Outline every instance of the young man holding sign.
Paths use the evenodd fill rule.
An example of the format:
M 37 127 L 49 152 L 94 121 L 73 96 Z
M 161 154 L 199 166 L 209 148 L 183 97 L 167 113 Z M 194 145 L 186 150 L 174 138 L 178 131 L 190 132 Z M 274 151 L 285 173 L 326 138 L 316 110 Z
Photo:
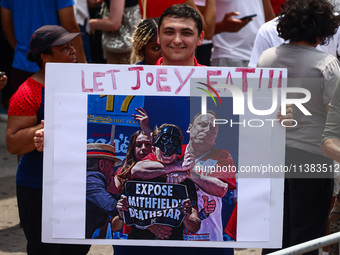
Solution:
M 198 13 L 189 6 L 183 5 L 175 5 L 165 10 L 161 17 L 159 22 L 158 41 L 161 47 L 163 53 L 163 57 L 159 59 L 156 65 L 172 65 L 195 66 L 202 66 L 196 62 L 195 51 L 197 47 L 201 45 L 205 34 L 202 30 L 202 21 Z M 204 195 L 198 199 L 202 201 L 198 204 L 201 219 L 211 218 L 208 220 L 217 222 L 213 225 L 206 224 L 202 221 L 201 230 L 203 225 L 210 226 L 213 232 L 218 233 L 218 240 L 223 240 L 223 231 L 221 215 L 222 212 L 219 206 L 221 203 L 217 202 L 218 208 L 216 208 L 216 203 L 215 199 L 211 199 L 211 196 L 215 196 L 219 202 L 228 190 L 228 183 L 215 177 L 206 177 L 206 178 L 193 178 L 192 181 L 195 182 L 197 188 L 203 192 L 209 190 L 208 196 Z M 150 178 L 165 174 L 164 171 L 168 174 L 168 182 L 178 183 L 188 177 L 186 171 L 190 170 L 190 167 L 185 167 L 176 163 L 164 165 L 169 170 L 161 169 L 150 172 Z M 166 252 L 175 252 L 179 254 L 207 254 L 209 248 L 175 248 L 167 247 Z M 140 161 L 132 171 L 133 175 L 138 178 L 146 178 L 147 164 L 151 165 L 153 162 Z M 214 254 L 225 254 L 225 252 L 233 251 L 229 249 L 214 249 Z M 212 139 L 211 146 L 202 146 L 207 150 L 202 155 L 209 151 L 214 143 L 217 136 L 218 128 L 216 134 Z M 231 179 L 232 184 L 229 186 L 235 189 L 235 179 Z M 213 211 L 216 217 L 209 217 Z M 145 132 L 149 133 L 150 129 L 146 129 Z M 207 133 L 210 132 L 208 127 Z M 194 174 L 195 177 L 200 175 Z M 214 229 L 217 224 L 218 228 Z M 232 164 L 234 163 L 230 157 Z

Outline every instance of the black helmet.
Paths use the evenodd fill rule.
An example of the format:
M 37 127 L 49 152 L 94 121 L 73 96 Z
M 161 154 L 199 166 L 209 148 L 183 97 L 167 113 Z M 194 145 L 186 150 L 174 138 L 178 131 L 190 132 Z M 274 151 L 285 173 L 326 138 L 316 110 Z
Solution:
M 164 126 L 161 130 L 154 142 L 153 145 L 156 147 L 160 148 L 160 149 L 166 156 L 170 156 L 174 154 L 174 153 L 180 155 L 182 154 L 182 146 L 181 137 L 182 139 L 181 133 L 179 129 L 173 126 Z

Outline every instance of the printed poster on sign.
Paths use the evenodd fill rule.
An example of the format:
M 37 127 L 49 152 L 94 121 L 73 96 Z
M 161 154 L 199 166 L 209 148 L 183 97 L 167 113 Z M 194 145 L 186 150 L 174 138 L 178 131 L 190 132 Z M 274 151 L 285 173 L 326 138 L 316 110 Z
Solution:
M 283 177 L 282 172 L 272 173 L 266 169 L 284 165 L 284 124 L 275 119 L 281 105 L 287 103 L 286 69 L 229 68 L 219 67 L 138 66 L 118 65 L 48 64 L 46 84 L 46 143 L 44 157 L 43 240 L 47 242 L 165 246 L 208 247 L 277 247 L 281 246 Z M 161 236 L 155 235 L 149 229 L 169 226 L 174 234 Z
M 176 184 L 144 182 L 127 181 L 125 185 L 125 193 L 129 206 L 129 210 L 124 213 L 124 220 L 127 225 L 133 225 L 137 227 L 144 228 L 156 224 L 167 225 L 173 227 L 179 227 L 183 220 L 184 216 L 181 209 L 181 206 L 184 200 L 188 198 L 188 193 L 185 185 L 180 184 Z

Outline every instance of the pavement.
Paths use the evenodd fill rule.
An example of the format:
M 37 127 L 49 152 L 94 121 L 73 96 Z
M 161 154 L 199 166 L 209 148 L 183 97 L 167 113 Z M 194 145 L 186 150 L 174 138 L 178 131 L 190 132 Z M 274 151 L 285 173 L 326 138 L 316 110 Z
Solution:
M 0 182 L 0 255 L 22 255 L 26 254 L 26 240 L 22 229 L 19 223 L 18 209 L 17 205 L 16 196 L 15 177 L 17 165 L 17 155 L 12 155 L 7 151 L 5 139 L 5 134 L 7 122 L 7 116 L 3 109 L 0 109 Z M 113 255 L 113 250 L 111 245 L 92 245 L 89 255 Z M 261 249 L 235 249 L 235 255 L 261 255 Z

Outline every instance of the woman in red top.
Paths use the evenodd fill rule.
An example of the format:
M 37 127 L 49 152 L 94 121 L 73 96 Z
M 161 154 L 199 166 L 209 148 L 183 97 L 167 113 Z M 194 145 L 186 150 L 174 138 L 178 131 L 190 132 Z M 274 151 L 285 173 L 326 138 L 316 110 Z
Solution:
M 56 255 L 57 254 L 86 254 L 90 247 L 89 245 L 76 245 L 49 244 L 41 242 L 42 196 L 43 154 L 37 150 L 33 140 L 36 131 L 41 129 L 43 126 L 41 122 L 44 118 L 44 99 L 45 77 L 45 65 L 47 62 L 58 63 L 76 63 L 76 52 L 71 41 L 81 33 L 69 33 L 62 27 L 54 25 L 48 25 L 40 28 L 33 33 L 30 43 L 30 49 L 27 58 L 31 61 L 37 63 L 39 67 L 39 71 L 35 73 L 25 81 L 11 98 L 8 113 L 6 136 L 7 147 L 10 153 L 15 154 L 23 154 L 19 162 L 16 179 L 17 189 L 17 198 L 20 221 L 24 231 L 27 242 L 27 254 L 41 255 L 48 254 Z

